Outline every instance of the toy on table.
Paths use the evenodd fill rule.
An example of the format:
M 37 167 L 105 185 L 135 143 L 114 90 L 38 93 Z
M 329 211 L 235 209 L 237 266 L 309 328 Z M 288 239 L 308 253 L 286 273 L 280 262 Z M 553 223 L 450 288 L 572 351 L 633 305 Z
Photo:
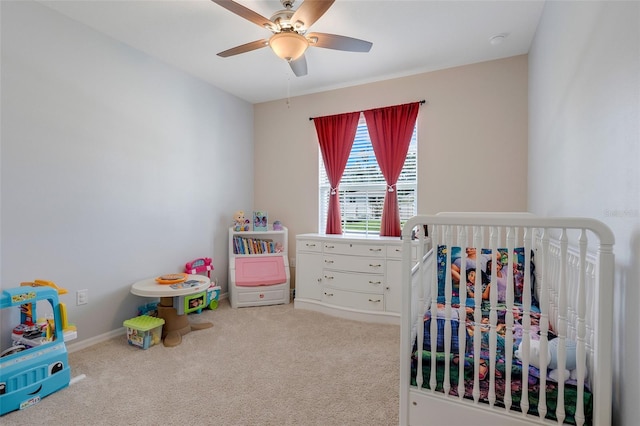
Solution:
M 187 277 L 187 273 L 175 273 L 173 274 L 168 274 L 162 275 L 156 278 L 156 282 L 159 284 L 173 284 L 180 283 L 186 281 Z
M 214 268 L 212 264 L 212 258 L 199 258 L 189 262 L 187 262 L 185 266 L 185 273 L 192 274 L 198 274 L 206 272 L 208 277 L 211 278 L 211 272 Z
M 234 213 L 234 230 L 237 231 L 249 231 L 250 227 L 250 220 L 245 218 L 245 215 L 243 210 L 239 210 Z

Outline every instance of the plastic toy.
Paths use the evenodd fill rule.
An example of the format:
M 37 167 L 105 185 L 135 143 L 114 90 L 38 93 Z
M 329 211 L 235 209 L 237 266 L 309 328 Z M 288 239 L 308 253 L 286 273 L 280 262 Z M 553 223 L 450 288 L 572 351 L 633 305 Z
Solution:
M 150 302 L 145 304 L 138 307 L 138 316 L 146 315 L 148 316 L 157 317 L 158 315 L 158 303 L 159 302 L 155 301 L 154 302 Z
M 239 210 L 234 213 L 234 230 L 237 231 L 249 231 L 250 227 L 250 223 L 249 219 L 246 219 L 245 216 L 244 211 L 240 210 Z
M 144 315 L 133 318 L 123 322 L 123 326 L 127 328 L 127 340 L 130 345 L 139 347 L 146 350 L 150 347 L 160 343 L 162 331 L 162 327 L 165 321 L 160 318 Z
M 278 231 L 283 230 L 283 226 L 281 222 L 282 221 L 277 220 L 273 222 L 273 229 L 274 231 Z
M 221 287 L 216 285 L 216 283 L 211 283 L 210 287 L 204 291 L 190 295 L 174 297 L 174 304 L 179 315 L 193 313 L 201 313 L 203 309 L 207 308 L 213 310 L 217 309 L 220 291 Z
M 214 268 L 212 264 L 212 258 L 199 258 L 189 262 L 187 262 L 185 266 L 185 273 L 190 274 L 198 274 L 206 272 L 208 277 L 211 278 L 211 272 Z
M 179 283 L 186 281 L 187 277 L 187 274 L 183 273 L 177 273 L 175 274 L 167 274 L 160 276 L 156 278 L 156 282 L 159 284 L 170 284 L 168 285 Z
M 71 377 L 63 331 L 63 311 L 57 295 L 67 291 L 40 281 L 32 283 L 22 283 L 20 287 L 3 290 L 0 296 L 0 308 L 20 307 L 22 327 L 16 327 L 22 334 L 11 333 L 15 346 L 2 352 L 0 360 L 0 415 L 37 404 L 41 399 L 69 385 Z M 44 321 L 49 334 L 31 332 L 35 336 L 30 338 L 24 334 L 38 325 L 32 320 L 36 317 L 37 301 L 48 301 L 53 312 L 53 319 Z

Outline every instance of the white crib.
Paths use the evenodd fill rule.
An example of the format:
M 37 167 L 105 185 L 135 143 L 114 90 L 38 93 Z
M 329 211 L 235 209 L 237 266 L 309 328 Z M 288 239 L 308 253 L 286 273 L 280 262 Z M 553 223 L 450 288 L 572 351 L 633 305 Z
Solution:
M 444 213 L 436 215 L 417 216 L 409 220 L 403 230 L 404 253 L 410 253 L 412 230 L 427 226 L 431 249 L 421 254 L 418 266 L 407 255 L 403 259 L 403 302 L 401 330 L 400 425 L 497 425 L 566 424 L 607 426 L 611 424 L 612 372 L 612 322 L 614 269 L 613 234 L 607 226 L 595 219 L 539 217 L 522 213 Z M 468 286 L 461 280 L 470 270 Z M 477 278 L 473 283 L 473 275 L 486 278 L 484 282 Z M 425 238 L 425 232 L 418 232 L 419 238 Z

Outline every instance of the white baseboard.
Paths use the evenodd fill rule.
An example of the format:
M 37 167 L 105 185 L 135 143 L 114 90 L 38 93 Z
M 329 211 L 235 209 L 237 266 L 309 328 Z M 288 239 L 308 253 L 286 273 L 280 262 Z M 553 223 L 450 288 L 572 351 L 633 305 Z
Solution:
M 88 338 L 78 342 L 68 343 L 66 345 L 68 353 L 72 353 L 80 350 L 85 349 L 96 344 L 103 342 L 112 338 L 117 337 L 126 333 L 125 327 L 121 327 L 119 328 L 100 335 Z M 228 292 L 219 296 L 219 300 L 228 299 Z
M 96 336 L 82 340 L 83 341 L 68 343 L 66 344 L 68 352 L 71 353 L 81 350 L 110 339 L 124 334 L 126 333 L 125 327 L 121 327 L 117 329 L 97 336 Z

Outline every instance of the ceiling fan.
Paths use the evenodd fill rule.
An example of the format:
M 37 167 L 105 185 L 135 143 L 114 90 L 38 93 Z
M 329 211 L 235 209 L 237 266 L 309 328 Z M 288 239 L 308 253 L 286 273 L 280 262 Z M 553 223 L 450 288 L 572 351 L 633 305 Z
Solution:
M 224 51 L 216 54 L 221 57 L 228 57 L 270 46 L 277 56 L 287 61 L 296 76 L 303 76 L 307 74 L 307 65 L 304 53 L 308 47 L 317 47 L 354 52 L 368 52 L 372 46 L 371 42 L 339 35 L 314 32 L 307 34 L 307 30 L 331 7 L 335 0 L 304 0 L 296 10 L 292 9 L 295 0 L 279 0 L 285 9 L 276 12 L 268 19 L 248 8 L 232 0 L 211 0 L 215 3 L 235 14 L 271 31 L 273 35 L 268 39 L 257 40 Z

